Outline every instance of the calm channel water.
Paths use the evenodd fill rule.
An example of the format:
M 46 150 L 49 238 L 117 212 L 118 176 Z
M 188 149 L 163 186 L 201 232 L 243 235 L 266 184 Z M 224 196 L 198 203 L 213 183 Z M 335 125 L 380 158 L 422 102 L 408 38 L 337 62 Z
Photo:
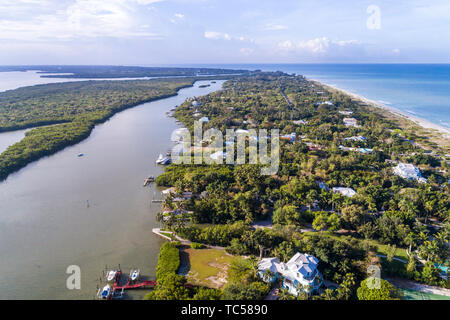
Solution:
M 99 279 L 105 266 L 120 266 L 125 272 L 131 268 L 140 268 L 142 276 L 154 276 L 159 248 L 163 241 L 150 231 L 157 225 L 155 218 L 161 203 L 151 203 L 156 187 L 142 187 L 145 176 L 160 174 L 163 170 L 154 163 L 159 153 L 165 153 L 171 145 L 170 135 L 178 126 L 173 118 L 169 118 L 166 113 L 189 97 L 200 96 L 221 89 L 223 82 L 197 81 L 193 87 L 180 90 L 177 96 L 143 104 L 116 114 L 108 121 L 96 127 L 89 138 L 76 145 L 33 163 L 8 177 L 6 181 L 0 183 L 0 275 L 0 299 L 92 299 L 96 293 Z M 81 290 L 66 290 L 66 268 L 70 265 L 80 265 L 82 275 Z M 130 292 L 129 297 L 136 299 L 142 298 L 146 290 Z M 211 83 L 211 87 L 199 88 L 204 83 Z M 7 135 L 12 133 L 1 133 L 0 141 Z M 84 157 L 77 157 L 77 153 L 84 153 Z M 160 198 L 158 190 L 155 197 Z

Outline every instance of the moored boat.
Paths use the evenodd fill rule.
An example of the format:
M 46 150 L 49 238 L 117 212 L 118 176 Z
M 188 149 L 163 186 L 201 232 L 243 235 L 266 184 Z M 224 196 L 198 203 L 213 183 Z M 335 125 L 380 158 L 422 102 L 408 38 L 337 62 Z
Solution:
M 111 293 L 111 287 L 110 285 L 106 285 L 102 290 L 99 295 L 100 298 L 103 299 L 108 299 Z
M 139 276 L 140 272 L 140 270 L 138 269 L 134 269 L 136 270 L 131 270 L 130 275 L 130 279 L 133 281 L 137 280 Z
M 106 277 L 107 279 L 107 281 L 111 281 L 115 280 L 115 277 L 117 272 L 113 270 L 112 270 L 108 272 Z

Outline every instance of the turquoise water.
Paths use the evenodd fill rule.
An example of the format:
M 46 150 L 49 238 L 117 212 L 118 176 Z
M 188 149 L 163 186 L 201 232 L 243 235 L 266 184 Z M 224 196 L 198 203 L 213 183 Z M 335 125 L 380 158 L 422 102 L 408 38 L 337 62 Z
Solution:
M 214 65 L 218 67 L 239 68 L 255 70 L 259 69 L 265 71 L 280 71 L 291 73 L 301 74 L 307 77 L 345 90 L 398 109 L 404 113 L 421 118 L 450 129 L 450 64 L 244 64 L 240 65 L 230 64 L 228 65 Z

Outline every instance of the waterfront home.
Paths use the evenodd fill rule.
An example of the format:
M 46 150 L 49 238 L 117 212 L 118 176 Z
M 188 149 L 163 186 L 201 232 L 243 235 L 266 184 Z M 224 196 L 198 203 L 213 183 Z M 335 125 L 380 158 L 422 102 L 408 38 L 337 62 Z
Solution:
M 353 114 L 353 111 L 349 111 L 348 110 L 344 111 L 338 111 L 340 114 L 349 116 L 349 115 Z
M 358 127 L 357 122 L 358 121 L 354 118 L 344 118 L 343 121 L 346 126 L 353 127 Z
M 258 264 L 258 275 L 266 282 L 273 282 L 279 278 L 282 282 L 282 287 L 292 294 L 297 296 L 302 291 L 311 293 L 319 289 L 323 282 L 323 278 L 317 268 L 319 261 L 316 257 L 306 254 L 297 252 L 287 263 L 280 262 L 277 258 L 263 258 Z
M 293 121 L 294 124 L 299 125 L 306 125 L 307 123 L 307 121 L 303 120 L 297 120 Z
M 200 103 L 197 101 L 193 101 L 192 104 L 192 106 L 196 107 L 200 106 Z
M 351 188 L 341 187 L 333 187 L 332 189 L 333 193 L 339 193 L 343 195 L 344 196 L 349 197 L 353 197 L 357 192 Z
M 199 119 L 199 121 L 204 122 L 209 122 L 209 118 L 207 117 L 203 117 Z
M 170 194 L 174 194 L 176 193 L 175 188 L 176 187 L 173 187 L 166 189 L 162 191 L 162 194 L 166 195 Z
M 400 162 L 397 166 L 393 168 L 393 173 L 396 175 L 408 180 L 417 180 L 417 181 L 426 183 L 428 179 L 426 179 L 421 176 L 421 172 L 419 168 L 411 164 Z

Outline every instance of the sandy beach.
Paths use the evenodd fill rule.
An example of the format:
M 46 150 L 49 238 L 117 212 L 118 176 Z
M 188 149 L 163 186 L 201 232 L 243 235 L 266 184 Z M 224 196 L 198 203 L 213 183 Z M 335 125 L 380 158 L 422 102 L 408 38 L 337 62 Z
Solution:
M 342 89 L 335 86 L 331 85 L 311 79 L 308 79 L 322 85 L 332 90 L 339 91 L 345 94 L 350 96 L 354 99 L 359 100 L 373 107 L 380 108 L 388 111 L 394 115 L 412 121 L 423 128 L 435 130 L 439 132 L 444 140 L 448 141 L 446 144 L 450 143 L 450 130 L 444 127 L 421 118 L 413 116 L 400 110 L 396 108 L 364 97 Z

